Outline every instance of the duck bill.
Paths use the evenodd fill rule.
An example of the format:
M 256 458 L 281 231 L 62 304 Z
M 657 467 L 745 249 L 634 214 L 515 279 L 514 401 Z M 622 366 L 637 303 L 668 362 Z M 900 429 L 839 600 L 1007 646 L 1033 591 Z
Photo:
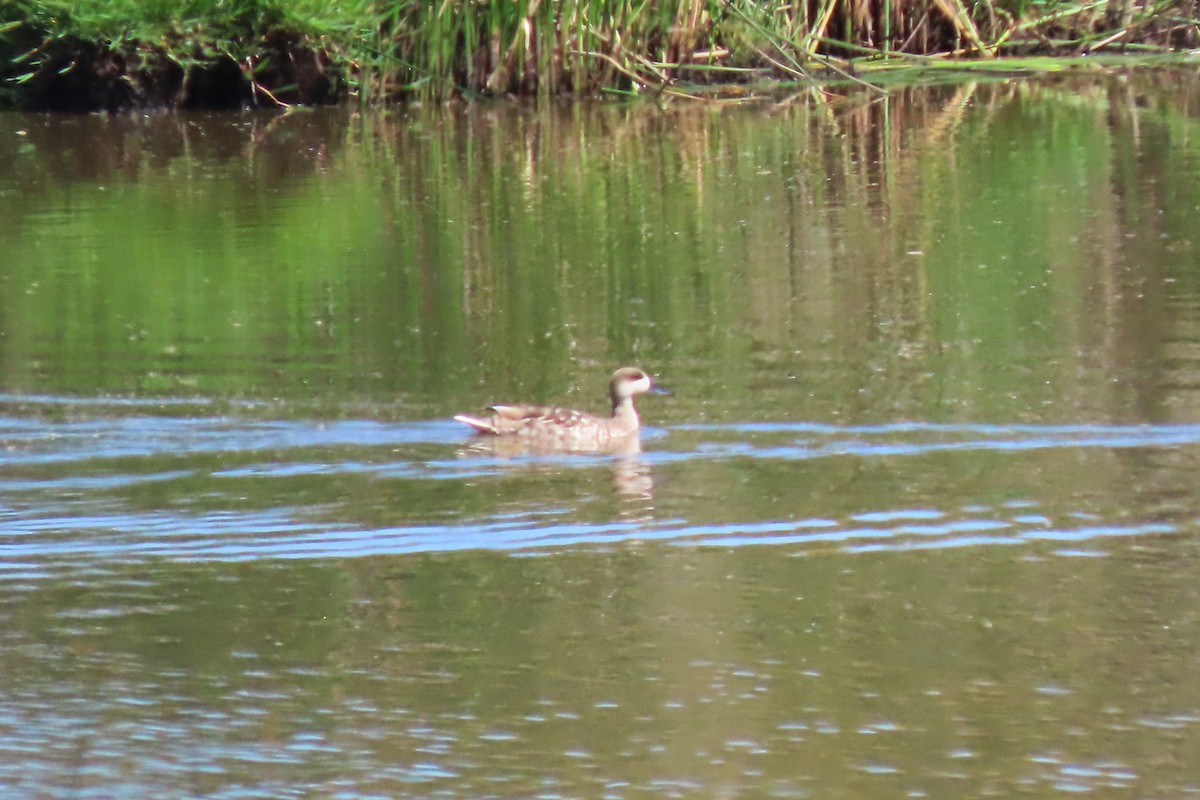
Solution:
M 648 391 L 649 394 L 667 396 L 673 396 L 674 392 L 657 384 L 653 384 Z

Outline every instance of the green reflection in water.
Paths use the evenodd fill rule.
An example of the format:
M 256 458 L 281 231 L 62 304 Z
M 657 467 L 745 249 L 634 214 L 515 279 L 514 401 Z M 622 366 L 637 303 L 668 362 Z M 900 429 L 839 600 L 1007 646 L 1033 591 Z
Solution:
M 66 405 L 54 433 L 77 444 L 21 438 L 0 497 L 0 545 L 33 550 L 0 573 L 0 782 L 34 794 L 403 793 L 618 795 L 681 795 L 958 796 L 1095 789 L 1174 797 L 1195 785 L 1194 444 L 1073 447 L 1070 431 L 1042 450 L 927 449 L 910 456 L 857 451 L 849 422 L 1195 422 L 1199 279 L 1194 219 L 1200 198 L 1194 82 L 1160 73 L 1095 82 L 964 86 L 743 108 L 443 109 L 368 116 L 0 118 L 0 236 L 0 390 L 13 393 L 215 398 L 212 407 L 98 407 L 102 433 L 69 426 L 87 407 Z M 634 496 L 623 495 L 621 465 L 607 460 L 471 465 L 449 433 L 407 440 L 404 426 L 374 426 L 384 441 L 305 439 L 306 421 L 274 433 L 251 427 L 255 415 L 427 419 L 518 395 L 588 404 L 618 361 L 664 373 L 678 397 L 643 407 L 665 436 L 651 441 Z M 584 527 L 614 522 L 679 527 L 670 546 L 626 538 L 544 548 L 548 558 L 448 552 L 456 534 L 487 548 L 483 525 Z M 914 513 L 913 530 L 861 541 L 902 551 L 849 553 L 837 539 L 728 547 L 760 524 L 829 523 L 848 534 Z M 372 542 L 434 528 L 446 540 L 437 554 L 309 557 L 286 523 Z M 201 424 L 147 429 L 144 415 L 224 414 L 235 446 L 188 451 L 221 436 Z M 996 522 L 1008 547 L 919 530 L 924 512 L 937 524 Z M 890 430 L 881 443 L 1047 434 Z M 823 431 L 685 427 L 684 422 L 834 422 Z M 223 563 L 220 546 L 277 543 L 274 560 Z M 109 439 L 142 436 L 150 455 L 96 456 Z M 1143 533 L 1060 543 L 1048 535 L 1091 527 Z M 46 463 L 20 456 L 58 448 L 75 458 Z M 159 549 L 123 560 L 121 546 L 146 540 Z
M 618 363 L 640 362 L 686 388 L 679 401 L 655 412 L 659 419 L 1139 419 L 1164 417 L 1163 381 L 1179 305 L 1196 297 L 1194 210 L 1198 204 L 1195 108 L 1166 100 L 1176 76 L 1161 73 L 1110 82 L 988 85 L 900 91 L 883 102 L 867 95 L 819 104 L 804 98 L 766 108 L 674 107 L 665 111 L 579 105 L 537 113 L 509 106 L 354 116 L 333 112 L 274 117 L 1 117 L 0 157 L 14 166 L 0 185 L 7 256 L 0 270 L 0 359 L 6 391 L 270 398 L 345 412 L 346 401 L 397 402 L 404 417 L 438 416 L 516 394 L 588 402 L 602 397 L 604 376 Z

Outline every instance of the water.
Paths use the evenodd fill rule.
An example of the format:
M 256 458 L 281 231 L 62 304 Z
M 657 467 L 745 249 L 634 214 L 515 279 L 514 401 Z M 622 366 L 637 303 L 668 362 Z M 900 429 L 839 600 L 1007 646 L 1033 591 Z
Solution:
M 478 108 L 270 116 L 0 117 L 0 414 L 0 784 L 6 797 L 764 797 L 1185 796 L 1200 791 L 1195 569 L 1200 513 L 1194 482 L 1200 449 L 1199 141 L 1195 78 L 1165 72 L 932 88 L 738 107 Z M 644 398 L 643 453 L 621 457 L 532 455 L 480 449 L 450 415 L 522 396 L 600 408 L 608 372 L 638 362 L 675 390 L 675 398 Z

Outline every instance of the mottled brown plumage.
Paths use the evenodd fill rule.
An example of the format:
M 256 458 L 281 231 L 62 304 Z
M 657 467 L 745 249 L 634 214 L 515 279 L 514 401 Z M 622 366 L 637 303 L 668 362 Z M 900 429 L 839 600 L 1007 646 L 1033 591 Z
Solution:
M 470 426 L 480 433 L 497 436 L 518 437 L 534 447 L 581 451 L 598 451 L 618 447 L 638 433 L 640 421 L 633 403 L 633 396 L 644 393 L 669 393 L 655 385 L 648 374 L 636 367 L 624 367 L 615 372 L 610 381 L 610 395 L 612 402 L 611 417 L 601 417 L 575 410 L 553 406 L 529 405 L 497 405 L 490 408 L 493 414 L 483 418 L 460 414 L 454 418 Z

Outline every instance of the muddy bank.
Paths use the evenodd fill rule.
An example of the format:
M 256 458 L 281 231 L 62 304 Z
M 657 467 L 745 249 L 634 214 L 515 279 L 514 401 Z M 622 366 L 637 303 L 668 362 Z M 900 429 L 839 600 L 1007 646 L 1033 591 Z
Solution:
M 277 105 L 317 105 L 334 103 L 346 94 L 345 82 L 324 51 L 313 47 L 300 37 L 281 32 L 265 38 L 255 53 L 240 61 L 227 54 L 196 52 L 181 56 L 177 50 L 155 45 L 138 44 L 116 47 L 71 38 L 57 39 L 47 43 L 33 43 L 21 52 L 34 54 L 21 64 L 11 52 L 0 51 L 5 65 L 6 91 L 0 98 L 7 107 L 40 112 L 114 112 L 150 108 L 228 110 Z

